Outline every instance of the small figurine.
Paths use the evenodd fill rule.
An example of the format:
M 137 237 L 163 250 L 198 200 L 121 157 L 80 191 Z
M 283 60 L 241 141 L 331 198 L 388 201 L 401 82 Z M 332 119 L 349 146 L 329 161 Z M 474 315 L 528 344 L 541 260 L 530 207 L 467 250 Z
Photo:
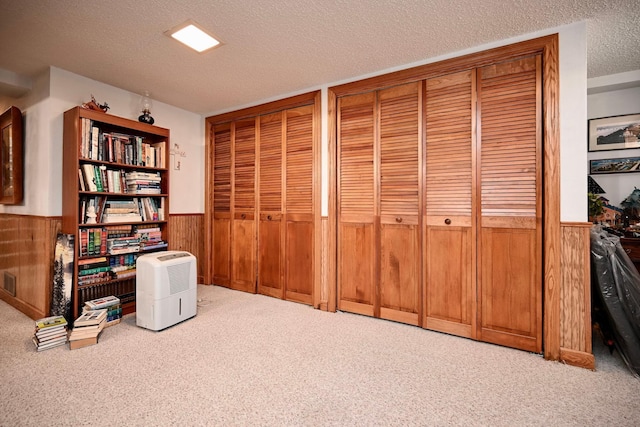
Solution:
M 93 95 L 91 95 L 91 101 L 82 104 L 82 108 L 88 109 L 91 110 L 104 112 L 106 113 L 109 108 L 110 108 L 106 102 L 102 104 L 98 104 Z
M 94 206 L 89 206 L 87 209 L 87 215 L 86 213 L 87 219 L 86 224 L 95 224 L 96 222 L 96 217 L 97 217 Z

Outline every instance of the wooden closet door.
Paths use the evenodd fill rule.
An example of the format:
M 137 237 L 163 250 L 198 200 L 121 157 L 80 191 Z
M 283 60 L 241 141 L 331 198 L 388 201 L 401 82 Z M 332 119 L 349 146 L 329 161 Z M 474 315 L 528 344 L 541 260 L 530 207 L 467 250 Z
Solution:
M 231 279 L 231 165 L 231 133 L 230 124 L 213 126 L 214 164 L 213 229 L 213 284 L 230 287 Z
M 541 204 L 542 199 L 541 164 L 541 88 L 540 57 L 537 56 L 486 67 L 478 70 L 479 148 L 478 175 L 481 184 L 478 189 L 481 216 L 479 234 L 479 312 L 480 318 L 478 336 L 481 340 L 535 352 L 541 352 L 542 334 L 542 307 Z
M 424 312 L 423 327 L 466 337 L 475 337 L 476 291 L 475 233 L 474 171 L 475 109 L 475 71 L 466 71 L 426 80 L 425 101 L 426 147 L 425 160 L 426 177 L 425 184 L 425 261 Z
M 284 245 L 282 228 L 283 220 L 282 210 L 283 164 L 283 128 L 282 112 L 272 114 L 259 117 L 259 199 L 259 208 L 258 273 L 258 292 L 264 294 L 279 298 L 284 298 L 283 273 Z
M 419 218 L 420 195 L 419 186 L 421 146 L 421 83 L 411 83 L 383 90 L 378 93 L 379 112 L 380 216 L 379 250 L 380 262 L 379 299 L 379 316 L 383 318 L 418 325 L 419 321 L 420 295 L 420 256 L 421 252 Z
M 285 126 L 286 164 L 286 190 L 285 263 L 285 299 L 309 304 L 313 303 L 314 267 L 313 259 L 314 245 L 314 143 L 314 107 L 311 105 L 285 110 L 286 122 Z
M 338 98 L 338 139 L 337 143 L 338 157 L 338 234 L 337 242 L 338 264 L 338 309 L 351 312 L 373 316 L 376 284 L 377 280 L 376 273 L 377 268 L 375 250 L 375 232 L 378 201 L 376 176 L 378 172 L 375 162 L 375 115 L 376 93 L 373 92 Z
M 233 148 L 233 204 L 234 208 L 233 215 L 232 238 L 232 273 L 231 288 L 251 292 L 256 292 L 256 255 L 255 180 L 256 140 L 255 119 L 235 122 L 232 126 Z

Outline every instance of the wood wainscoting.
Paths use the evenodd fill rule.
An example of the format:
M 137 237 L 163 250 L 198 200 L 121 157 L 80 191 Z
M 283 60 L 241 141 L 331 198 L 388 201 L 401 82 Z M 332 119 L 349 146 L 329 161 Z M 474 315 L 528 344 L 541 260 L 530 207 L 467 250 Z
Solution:
M 179 250 L 188 252 L 195 256 L 197 261 L 197 269 L 198 283 L 204 283 L 204 214 L 170 214 L 169 218 L 170 224 L 168 241 L 170 250 Z
M 25 215 L 0 214 L 0 298 L 33 319 L 41 318 L 49 315 L 51 299 L 53 276 L 52 263 L 57 235 L 61 228 L 61 217 L 45 217 Z M 5 289 L 5 273 L 15 276 L 15 295 Z
M 562 222 L 561 226 L 562 232 L 561 260 L 562 268 L 560 299 L 560 360 L 569 364 L 590 369 L 595 369 L 595 361 L 592 351 L 591 293 L 590 262 L 590 231 L 592 224 L 588 223 L 576 223 Z

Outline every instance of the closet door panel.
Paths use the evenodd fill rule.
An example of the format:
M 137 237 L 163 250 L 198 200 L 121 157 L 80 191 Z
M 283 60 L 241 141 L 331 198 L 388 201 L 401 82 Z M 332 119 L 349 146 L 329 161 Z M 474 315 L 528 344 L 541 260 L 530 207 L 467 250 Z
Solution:
M 541 175 L 541 90 L 540 57 L 531 57 L 479 69 L 478 103 L 480 111 L 480 126 L 479 177 L 481 184 L 479 191 L 481 217 L 480 224 L 480 241 L 479 306 L 481 320 L 479 333 L 482 340 L 535 352 L 542 351 L 542 294 L 541 215 L 542 188 Z
M 231 135 L 230 124 L 215 126 L 213 130 L 214 156 L 214 167 L 213 226 L 214 239 L 213 261 L 213 284 L 230 287 L 231 277 Z
M 259 226 L 259 256 L 258 263 L 259 267 L 258 282 L 258 292 L 264 294 L 279 298 L 283 298 L 282 275 L 281 261 L 282 253 L 281 248 L 285 246 L 281 244 L 280 238 L 282 234 L 281 225 L 282 215 L 278 214 L 261 214 Z
M 375 267 L 375 257 L 374 224 L 370 223 L 343 221 L 340 225 L 339 233 L 340 237 L 340 248 L 338 261 L 340 290 L 339 309 L 345 311 L 372 316 L 374 315 L 374 284 L 376 280 Z
M 241 213 L 237 213 L 233 223 L 233 236 L 232 253 L 233 257 L 232 270 L 232 288 L 248 292 L 255 292 L 256 272 L 256 264 L 255 260 L 256 256 L 255 223 L 255 219 L 254 215 Z
M 376 93 L 369 93 L 345 97 L 338 99 L 338 204 L 338 309 L 372 316 L 374 312 L 376 281 L 376 207 L 378 203 L 376 177 L 378 172 L 374 161 L 375 151 L 375 115 Z
M 283 167 L 283 127 L 282 112 L 259 117 L 259 204 L 260 214 L 259 219 L 258 254 L 258 292 L 264 294 L 279 298 L 284 298 L 283 276 L 284 272 L 283 264 L 285 247 L 284 240 L 282 207 Z
M 307 304 L 312 304 L 313 290 L 313 246 L 308 242 L 313 241 L 313 222 L 311 217 L 305 220 L 295 217 L 287 221 L 287 239 L 286 244 L 287 248 L 286 277 L 285 279 L 287 284 L 285 298 L 288 300 L 295 301 Z
M 314 152 L 313 148 L 314 134 L 314 113 L 313 106 L 305 106 L 292 109 L 286 111 L 285 137 L 286 151 L 285 167 L 286 173 L 286 192 L 285 197 L 286 213 L 285 240 L 286 244 L 285 251 L 285 298 L 309 304 L 313 302 L 313 288 L 314 268 L 313 261 L 314 239 L 314 208 L 313 204 L 314 188 Z
M 444 227 L 428 225 L 426 239 L 428 243 L 426 278 L 426 282 L 430 285 L 425 288 L 426 316 L 424 327 L 431 329 L 471 338 L 474 334 L 472 329 L 474 308 L 477 299 L 473 293 L 474 272 L 471 266 L 470 255 L 473 251 L 474 240 L 471 226 L 455 227 Z
M 379 301 L 380 317 L 417 325 L 419 321 L 420 297 L 420 281 L 419 196 L 421 117 L 421 83 L 411 83 L 379 91 L 378 96 L 379 121 L 380 207 L 380 257 L 380 297 Z
M 231 223 L 229 214 L 219 213 L 214 213 L 213 228 L 215 237 L 213 244 L 213 266 L 214 270 L 213 281 L 214 284 L 227 287 L 230 285 L 231 269 L 230 249 L 231 247 Z
M 232 126 L 233 167 L 233 207 L 232 246 L 232 273 L 231 288 L 251 292 L 256 292 L 256 220 L 255 209 L 256 205 L 255 178 L 256 170 L 255 166 L 256 156 L 256 134 L 255 119 L 243 121 L 237 121 Z
M 425 85 L 425 126 L 426 130 L 425 167 L 425 246 L 424 314 L 423 327 L 466 337 L 475 337 L 475 265 L 475 220 L 473 191 L 475 184 L 474 174 L 475 92 L 475 74 L 472 70 L 426 80 Z
M 401 225 L 393 224 L 381 224 L 381 239 L 380 308 L 380 317 L 386 319 L 417 325 L 418 321 L 418 310 L 420 303 L 419 283 L 420 283 L 419 245 L 418 224 Z

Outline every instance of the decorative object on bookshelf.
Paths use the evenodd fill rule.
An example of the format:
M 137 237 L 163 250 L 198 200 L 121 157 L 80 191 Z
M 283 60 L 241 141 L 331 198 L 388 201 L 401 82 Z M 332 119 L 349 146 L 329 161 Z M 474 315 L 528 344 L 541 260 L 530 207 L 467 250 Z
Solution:
M 106 102 L 102 104 L 98 104 L 93 95 L 91 95 L 91 100 L 87 102 L 82 104 L 82 108 L 89 109 L 89 110 L 105 112 L 110 108 Z
M 66 344 L 67 340 L 67 322 L 64 316 L 58 315 L 48 317 L 39 319 L 35 321 L 35 331 L 32 340 L 36 347 L 37 351 L 41 351 Z
M 75 237 L 73 234 L 68 234 L 58 233 L 54 252 L 53 273 L 53 289 L 50 312 L 52 316 L 63 316 L 66 318 L 72 318 L 72 312 L 71 301 L 73 281 Z
M 154 124 L 154 120 L 150 113 L 151 103 L 151 99 L 149 96 L 149 92 L 145 90 L 143 97 L 141 98 L 142 114 L 138 118 L 139 122 L 147 123 L 152 125 Z
M 0 147 L 0 204 L 18 204 L 22 202 L 23 196 L 23 134 L 22 115 L 20 111 L 17 107 L 12 106 L 0 116 L 0 128 L 1 132 Z
M 120 299 L 121 315 L 135 311 L 135 288 L 136 260 L 139 254 L 167 249 L 169 232 L 165 213 L 169 202 L 169 180 L 168 159 L 170 130 L 131 120 L 77 107 L 65 112 L 64 119 L 63 185 L 63 210 L 62 231 L 76 235 L 73 299 L 73 317 L 77 317 L 89 301 L 110 296 Z

